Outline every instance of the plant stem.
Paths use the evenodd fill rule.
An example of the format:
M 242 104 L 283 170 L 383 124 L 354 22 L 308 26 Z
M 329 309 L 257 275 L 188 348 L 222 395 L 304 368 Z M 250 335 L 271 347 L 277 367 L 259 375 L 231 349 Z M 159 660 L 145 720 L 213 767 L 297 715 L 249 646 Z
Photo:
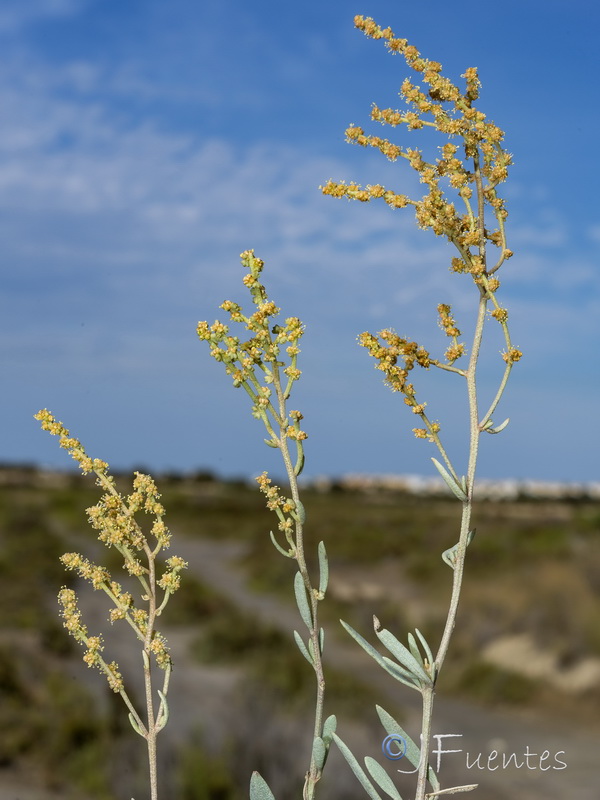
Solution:
M 318 598 L 313 588 L 307 568 L 304 551 L 303 526 L 301 519 L 297 517 L 295 523 L 296 561 L 311 603 L 311 622 L 310 637 L 312 644 L 312 657 L 317 686 L 313 739 L 322 736 L 325 682 L 319 637 L 318 612 Z M 279 403 L 279 446 L 286 469 L 293 501 L 297 510 L 302 508 L 298 486 L 298 480 L 289 451 L 286 429 L 287 417 L 285 404 L 286 393 L 282 391 L 278 370 L 274 370 L 274 384 Z M 307 774 L 303 792 L 304 800 L 313 800 L 317 783 L 321 776 L 321 771 L 312 755 L 312 742 L 311 744 L 311 757 L 309 770 Z
M 143 651 L 144 673 L 145 690 L 147 713 L 147 745 L 148 753 L 151 800 L 158 800 L 157 769 L 157 759 L 156 740 L 157 734 L 153 703 L 153 694 L 150 649 L 156 614 L 155 575 L 155 559 L 149 556 L 149 579 L 150 591 L 148 595 L 149 608 L 148 613 L 148 621 Z
M 422 718 L 421 741 L 421 753 L 415 800 L 423 800 L 426 793 L 427 778 L 429 766 L 429 743 L 431 735 L 431 731 L 433 711 L 434 686 L 423 689 L 422 694 L 423 705 Z
M 480 432 L 478 419 L 477 394 L 475 375 L 477 359 L 479 353 L 486 310 L 486 299 L 482 296 L 480 300 L 476 329 L 471 356 L 471 361 L 467 374 L 467 383 L 469 404 L 470 426 L 470 440 L 468 470 L 466 479 L 467 491 L 467 500 L 463 503 L 460 532 L 459 544 L 454 565 L 454 574 L 452 592 L 448 616 L 441 642 L 436 658 L 436 674 L 440 670 L 448 650 L 450 640 L 455 623 L 461 589 L 472 508 L 473 490 Z
M 467 391 L 469 412 L 469 451 L 466 481 L 466 499 L 462 504 L 462 510 L 459 541 L 454 566 L 452 590 L 448 614 L 439 648 L 435 660 L 435 674 L 438 675 L 446 657 L 456 620 L 461 591 L 471 518 L 474 486 L 480 434 L 476 374 L 483 336 L 488 300 L 487 291 L 479 286 L 479 304 L 468 368 L 466 372 Z M 421 759 L 415 800 L 424 800 L 426 792 L 426 781 L 429 762 L 431 722 L 433 711 L 434 687 L 423 689 L 423 719 L 421 753 Z M 484 206 L 484 195 L 478 154 L 474 157 L 478 204 L 479 251 L 485 267 Z

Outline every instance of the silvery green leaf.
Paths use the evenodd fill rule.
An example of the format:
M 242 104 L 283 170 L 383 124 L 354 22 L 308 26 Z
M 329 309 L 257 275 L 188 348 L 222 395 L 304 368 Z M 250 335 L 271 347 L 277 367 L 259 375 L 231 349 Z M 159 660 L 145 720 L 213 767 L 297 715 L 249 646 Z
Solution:
M 294 637 L 296 642 L 299 649 L 302 654 L 311 665 L 312 666 L 314 662 L 309 653 L 304 642 L 298 632 L 294 629 Z
M 304 453 L 302 448 L 298 448 L 298 454 L 296 463 L 294 467 L 294 475 L 299 476 L 302 472 L 304 467 L 305 459 Z
M 325 721 L 323 725 L 322 740 L 325 746 L 325 758 L 322 766 L 324 766 L 327 760 L 333 735 L 336 729 L 337 724 L 337 720 L 334 715 L 330 715 Z
M 370 775 L 380 788 L 394 800 L 402 800 L 402 798 L 392 781 L 390 777 L 385 770 L 376 760 L 368 756 L 365 759 L 365 764 Z
M 319 635 L 319 646 L 321 654 L 323 653 L 324 647 L 324 643 L 325 633 L 323 628 L 320 628 Z
M 468 498 L 464 490 L 439 462 L 435 458 L 431 458 L 432 461 L 446 484 L 457 498 L 463 502 L 466 502 Z
M 267 783 L 257 771 L 252 772 L 250 784 L 250 800 L 275 800 L 274 796 Z
M 418 690 L 420 688 L 415 682 L 411 674 L 403 669 L 398 665 L 382 656 L 374 647 L 348 624 L 341 620 L 339 621 L 346 630 L 365 651 L 387 672 L 395 678 L 411 688 Z
M 278 443 L 272 439 L 266 439 L 265 437 L 264 441 L 268 446 L 273 448 L 276 449 L 279 447 Z
M 141 728 L 138 723 L 135 719 L 132 713 L 129 713 L 128 717 L 131 725 L 135 732 L 143 738 L 146 738 L 146 731 Z
M 276 540 L 274 535 L 272 531 L 270 531 L 270 537 L 273 544 L 278 551 L 284 556 L 289 558 L 293 557 L 293 554 L 286 550 L 281 547 Z
M 327 746 L 330 743 L 337 726 L 337 719 L 335 715 L 330 715 L 325 721 L 323 725 L 323 730 L 322 737 Z
M 453 570 L 455 567 L 455 563 L 459 545 L 457 542 L 456 544 L 442 553 L 442 558 Z M 474 537 L 476 532 L 476 527 L 468 532 L 467 536 L 466 545 L 468 547 L 472 541 Z
M 341 752 L 359 781 L 371 799 L 372 800 L 381 800 L 380 796 L 375 789 L 357 760 L 345 743 L 334 733 L 333 738 Z
M 319 737 L 315 737 L 313 742 L 312 757 L 316 766 L 320 771 L 323 767 L 326 759 L 327 753 L 327 749 L 325 744 L 323 740 Z
M 304 581 L 300 572 L 297 572 L 294 581 L 294 588 L 297 605 L 301 616 L 308 629 L 312 630 L 312 617 L 307 597 Z
M 417 746 L 414 741 L 393 717 L 381 707 L 377 705 L 376 709 L 381 722 L 387 733 L 391 735 L 396 734 L 402 736 L 406 743 L 406 750 L 405 755 L 409 762 L 415 767 L 419 767 L 420 757 L 420 750 Z
M 325 546 L 323 542 L 321 541 L 318 546 L 318 552 L 320 576 L 319 587 L 319 592 L 324 595 L 327 589 L 329 576 L 329 566 Z
M 303 525 L 306 521 L 306 514 L 305 509 L 302 503 L 298 500 L 295 505 L 296 505 L 296 516 L 298 517 L 298 521 Z
M 397 662 L 385 656 L 383 656 L 384 667 L 389 674 L 406 685 L 419 691 L 421 691 L 422 685 L 422 680 L 414 675 L 409 671 L 400 666 Z
M 161 700 L 157 716 L 156 725 L 156 731 L 158 732 L 164 728 L 168 722 L 169 718 L 169 707 L 167 699 L 165 694 L 161 690 L 157 690 Z
M 497 434 L 504 430 L 508 424 L 511 418 L 507 418 L 499 425 L 495 427 L 491 427 L 492 424 L 490 420 L 490 427 L 487 426 L 483 429 L 487 432 L 491 434 Z
M 420 629 L 414 629 L 422 645 L 428 660 L 429 664 L 434 664 L 434 658 L 431 649 L 428 644 L 426 640 L 419 630 Z
M 421 654 L 416 643 L 415 637 L 409 631 L 408 635 L 408 639 L 409 647 L 410 651 L 415 658 L 418 662 L 422 663 L 423 661 Z
M 424 669 L 422 665 L 398 639 L 386 629 L 379 629 L 376 624 L 375 632 L 379 639 L 398 661 L 403 666 L 413 675 L 427 683 L 431 683 L 431 679 Z
M 388 734 L 399 734 L 405 741 L 407 746 L 405 755 L 408 760 L 414 767 L 418 768 L 421 756 L 420 750 L 412 739 L 393 717 L 380 706 L 376 706 L 377 713 L 384 728 Z M 439 781 L 431 766 L 428 769 L 428 779 L 434 791 L 438 790 L 440 787 Z
M 447 564 L 454 570 L 455 564 L 456 556 L 458 548 L 458 543 L 453 546 L 442 552 L 442 557 L 443 561 Z

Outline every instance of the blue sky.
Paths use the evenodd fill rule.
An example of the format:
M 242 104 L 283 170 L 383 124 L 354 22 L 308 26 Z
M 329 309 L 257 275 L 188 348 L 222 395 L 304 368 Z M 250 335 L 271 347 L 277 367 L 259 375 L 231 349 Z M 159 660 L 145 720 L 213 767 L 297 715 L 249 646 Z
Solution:
M 598 481 L 599 318 L 600 185 L 597 34 L 600 14 L 596 3 L 507 0 L 500 5 L 469 2 L 400 3 L 389 0 L 291 3 L 237 0 L 4 0 L 0 14 L 0 226 L 4 264 L 1 298 L 4 427 L 0 459 L 66 466 L 69 459 L 31 418 L 36 409 L 46 406 L 85 442 L 89 452 L 120 468 L 143 464 L 152 469 L 210 468 L 228 476 L 280 471 L 276 452 L 264 447 L 262 426 L 251 417 L 245 393 L 234 390 L 194 333 L 198 319 L 214 320 L 223 299 L 246 302 L 238 253 L 251 247 L 266 261 L 265 278 L 278 305 L 307 323 L 294 406 L 306 415 L 308 476 L 354 472 L 431 474 L 432 446 L 413 439 L 414 417 L 384 385 L 355 335 L 390 326 L 434 349 L 446 346 L 436 324 L 436 304 L 450 301 L 467 330 L 474 296 L 466 278 L 448 273 L 449 250 L 430 233 L 416 230 L 411 213 L 323 198 L 318 187 L 329 178 L 384 183 L 399 190 L 415 184 L 399 165 L 343 142 L 348 123 L 367 125 L 371 103 L 399 107 L 397 91 L 407 73 L 403 60 L 353 29 L 354 14 L 370 16 L 412 42 L 456 81 L 467 66 L 478 66 L 483 86 L 479 107 L 507 132 L 506 145 L 516 161 L 505 189 L 509 210 L 509 242 L 516 255 L 504 269 L 502 293 L 511 314 L 514 341 L 524 352 L 497 418 L 512 417 L 506 432 L 482 441 L 481 476 L 571 481 Z M 464 471 L 464 403 L 460 379 L 423 374 L 430 415 L 439 420 L 458 469 Z M 492 338 L 482 378 L 483 403 L 495 387 L 501 343 Z M 418 146 L 417 134 L 398 130 L 396 140 Z

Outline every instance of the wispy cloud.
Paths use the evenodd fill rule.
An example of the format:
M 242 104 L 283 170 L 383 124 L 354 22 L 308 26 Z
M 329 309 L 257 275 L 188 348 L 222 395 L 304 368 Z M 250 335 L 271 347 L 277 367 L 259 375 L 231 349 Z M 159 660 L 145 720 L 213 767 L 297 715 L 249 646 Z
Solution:
M 191 362 L 210 390 L 215 409 L 227 408 L 226 384 L 217 382 L 209 357 L 196 356 L 193 328 L 197 318 L 215 318 L 217 304 L 227 297 L 243 298 L 238 253 L 251 246 L 267 261 L 266 277 L 286 312 L 300 315 L 310 324 L 306 339 L 304 392 L 322 400 L 312 402 L 313 420 L 323 414 L 322 470 L 334 471 L 359 453 L 379 472 L 399 468 L 381 463 L 369 418 L 381 419 L 392 407 L 353 337 L 363 330 L 390 327 L 442 350 L 445 342 L 435 327 L 435 305 L 451 301 L 466 331 L 471 323 L 469 277 L 449 274 L 449 248 L 414 227 L 411 212 L 393 212 L 381 204 L 358 205 L 322 197 L 317 187 L 330 177 L 378 181 L 388 166 L 369 153 L 330 156 L 310 144 L 269 142 L 263 135 L 202 136 L 158 123 L 151 113 L 132 112 L 123 98 L 156 100 L 164 94 L 134 62 L 115 65 L 82 60 L 52 66 L 20 52 L 0 73 L 0 106 L 3 116 L 0 144 L 0 233 L 9 270 L 3 292 L 3 362 L 14 378 L 15 407 L 35 410 L 42 395 L 86 397 L 92 417 L 102 416 L 96 394 L 116 407 L 139 395 L 139 386 L 152 387 L 141 405 L 136 401 L 137 426 L 164 411 L 167 396 L 178 395 L 180 439 L 199 402 L 186 391 Z M 527 396 L 545 396 L 537 417 L 540 428 L 560 414 L 565 400 L 556 393 L 556 373 L 569 377 L 569 395 L 579 395 L 582 407 L 591 408 L 593 391 L 586 373 L 598 334 L 598 271 L 593 259 L 578 252 L 568 219 L 545 200 L 532 215 L 519 212 L 529 205 L 527 188 L 512 193 L 516 211 L 508 221 L 515 258 L 507 264 L 502 290 L 509 299 L 516 341 L 523 349 L 536 386 L 521 382 L 522 406 L 528 408 Z M 192 445 L 166 446 L 171 462 L 192 463 L 198 458 Z M 536 431 L 522 424 L 518 434 L 523 453 L 535 452 Z M 76 13 L 79 4 L 44 4 L 45 13 Z M 199 89 L 194 101 L 213 109 L 215 100 Z M 428 376 L 433 401 L 444 391 Z M 353 428 L 352 448 L 343 431 Z M 357 457 L 352 469 L 366 468 Z M 119 395 L 112 397 L 110 386 L 119 386 Z
M 0 34 L 15 34 L 25 27 L 40 20 L 48 18 L 57 18 L 69 16 L 79 13 L 89 6 L 90 0 L 25 0 L 4 0 L 0 9 Z

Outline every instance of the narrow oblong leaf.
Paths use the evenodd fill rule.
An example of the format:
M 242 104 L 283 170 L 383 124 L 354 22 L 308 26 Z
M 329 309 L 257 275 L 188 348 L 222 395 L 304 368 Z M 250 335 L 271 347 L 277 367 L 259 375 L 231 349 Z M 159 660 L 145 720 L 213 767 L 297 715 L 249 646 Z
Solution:
M 340 620 L 341 624 L 345 629 L 365 651 L 369 655 L 387 672 L 396 679 L 413 689 L 419 689 L 410 673 L 406 672 L 398 665 L 385 658 L 363 637 L 344 621 Z
M 169 718 L 169 707 L 167 699 L 165 694 L 161 690 L 157 690 L 161 700 L 157 716 L 156 723 L 156 727 L 157 733 L 164 728 L 168 722 Z
M 411 674 L 427 683 L 431 682 L 430 677 L 424 669 L 422 665 L 402 643 L 390 632 L 386 629 L 375 630 L 377 636 L 384 645 L 392 654 Z
M 139 726 L 132 713 L 129 713 L 128 718 L 132 727 L 136 733 L 142 737 L 142 738 L 146 738 L 147 732 Z
M 366 774 L 355 757 L 345 743 L 334 733 L 333 738 L 344 757 L 357 778 L 371 799 L 372 800 L 382 800 L 380 796 L 368 778 Z
M 300 523 L 303 524 L 306 522 L 306 514 L 305 509 L 302 503 L 298 500 L 296 503 L 296 514 Z
M 406 741 L 406 750 L 405 755 L 408 760 L 414 767 L 418 767 L 420 762 L 420 750 L 417 746 L 414 741 L 393 717 L 381 707 L 376 704 L 376 709 L 381 722 L 384 728 L 388 734 L 398 734 Z
M 418 662 L 422 664 L 423 660 L 415 639 L 412 633 L 408 632 L 408 636 L 409 650 Z
M 427 657 L 429 664 L 433 664 L 434 660 L 433 654 L 430 647 L 427 642 L 423 635 L 418 629 L 414 629 L 416 634 L 419 639 Z
M 435 458 L 431 458 L 432 461 L 446 484 L 457 498 L 463 502 L 466 502 L 468 498 L 464 490 L 439 462 Z
M 365 759 L 365 764 L 370 775 L 380 788 L 394 800 L 403 800 L 390 777 L 383 767 L 374 759 L 368 755 Z
M 318 546 L 318 552 L 320 576 L 319 585 L 319 592 L 323 595 L 325 594 L 327 589 L 329 576 L 329 566 L 325 546 L 323 542 L 321 541 Z
M 294 467 L 294 475 L 299 476 L 302 472 L 304 467 L 305 459 L 304 453 L 302 448 L 298 448 L 298 455 L 296 463 Z
M 332 737 L 335 732 L 337 725 L 337 719 L 335 715 L 331 715 L 324 721 L 323 728 L 322 737 L 327 746 L 331 741 Z
M 458 543 L 453 546 L 442 552 L 442 557 L 443 561 L 447 564 L 454 570 L 456 557 L 458 547 Z
M 274 796 L 267 783 L 256 770 L 252 774 L 250 784 L 250 800 L 275 800 Z
M 325 633 L 323 628 L 320 628 L 319 635 L 319 644 L 320 652 L 322 655 L 324 648 L 324 643 Z
M 493 434 L 497 434 L 504 430 L 508 424 L 511 418 L 507 418 L 499 425 L 493 428 L 490 421 L 490 427 L 485 427 L 484 430 L 488 433 Z
M 323 768 L 327 761 L 334 732 L 335 732 L 337 724 L 336 716 L 332 715 L 325 720 L 323 727 L 322 738 L 325 748 L 325 757 L 321 769 Z
M 297 645 L 299 649 L 302 654 L 311 665 L 311 667 L 314 663 L 312 657 L 307 649 L 305 644 L 300 635 L 295 629 L 294 632 L 294 637 Z
M 301 616 L 308 629 L 312 630 L 312 617 L 307 597 L 304 581 L 300 572 L 297 572 L 294 581 L 294 588 L 297 605 Z
M 402 667 L 395 661 L 385 656 L 382 656 L 387 671 L 397 679 L 414 688 L 420 691 L 421 689 L 421 680 L 415 676 L 410 672 Z
M 388 734 L 399 734 L 405 741 L 407 745 L 405 755 L 408 760 L 414 767 L 418 768 L 420 763 L 421 753 L 419 748 L 413 740 L 392 716 L 381 707 L 377 705 L 376 709 L 381 722 L 384 728 Z M 440 786 L 439 781 L 433 769 L 429 765 L 428 772 L 428 779 L 434 791 L 439 790 Z
M 456 558 L 458 551 L 459 543 L 456 544 L 442 553 L 442 559 L 453 569 L 455 568 L 455 564 Z M 476 527 L 468 532 L 466 542 L 466 546 L 468 547 L 472 541 L 474 537 L 476 532 Z
M 280 553 L 286 557 L 291 558 L 293 557 L 293 553 L 282 548 L 276 540 L 274 535 L 271 530 L 269 533 L 272 542 L 275 547 Z
M 315 737 L 313 744 L 312 755 L 312 759 L 319 770 L 323 768 L 326 759 L 327 753 L 327 749 L 325 744 L 323 740 L 319 737 Z

